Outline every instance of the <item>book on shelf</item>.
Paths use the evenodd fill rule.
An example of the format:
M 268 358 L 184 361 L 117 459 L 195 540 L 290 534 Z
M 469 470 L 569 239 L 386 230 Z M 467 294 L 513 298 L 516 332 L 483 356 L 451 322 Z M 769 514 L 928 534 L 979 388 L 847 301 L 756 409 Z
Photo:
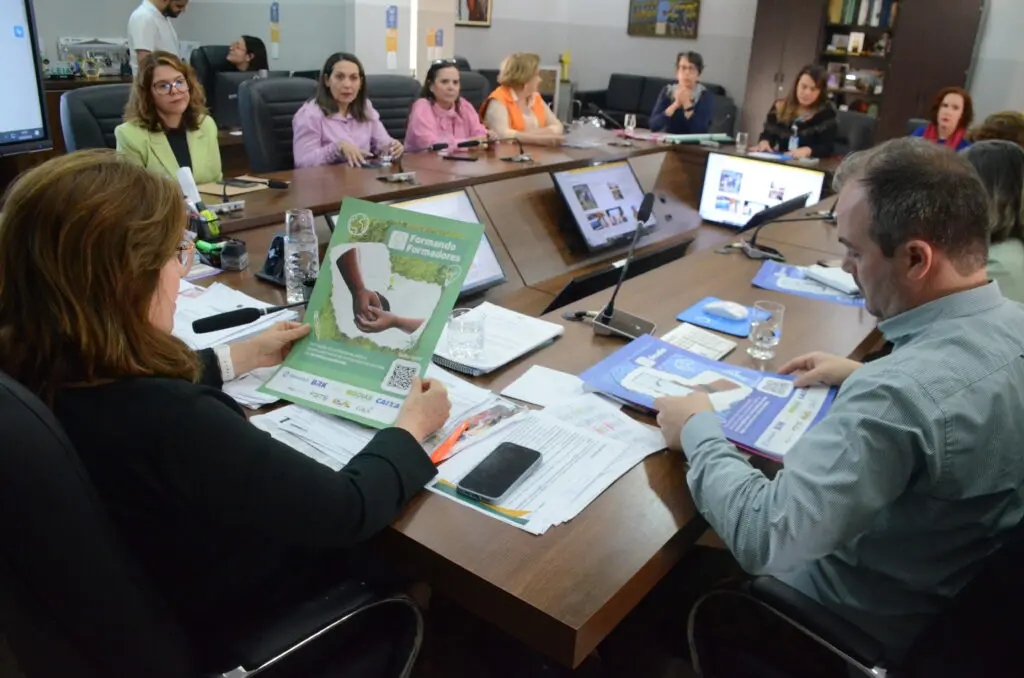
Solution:
M 858 55 L 863 52 L 865 37 L 865 33 L 861 32 L 851 32 L 847 48 L 848 55 Z
M 845 54 L 847 51 L 849 43 L 849 35 L 837 33 L 833 35 L 830 43 L 825 51 L 841 54 Z
M 857 23 L 860 27 L 868 24 L 870 11 L 870 7 L 872 0 L 859 0 L 857 19 Z
M 844 3 L 843 0 L 829 0 L 828 8 L 827 10 L 828 22 L 832 24 L 838 24 L 842 22 L 843 14 L 843 7 Z

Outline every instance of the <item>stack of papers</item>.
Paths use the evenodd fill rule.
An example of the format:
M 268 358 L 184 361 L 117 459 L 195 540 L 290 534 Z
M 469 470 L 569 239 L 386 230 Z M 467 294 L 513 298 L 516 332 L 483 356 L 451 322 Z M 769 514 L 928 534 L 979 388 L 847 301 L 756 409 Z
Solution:
M 531 533 L 541 535 L 551 527 L 571 520 L 618 479 L 647 456 L 665 448 L 664 440 L 659 430 L 636 421 L 597 395 L 588 394 L 557 407 L 519 415 L 506 426 L 467 448 L 440 467 L 438 477 L 427 486 L 429 490 Z M 483 503 L 458 494 L 455 489 L 461 479 L 503 442 L 511 442 L 538 450 L 542 455 L 541 464 L 498 506 Z
M 237 402 L 244 407 L 255 410 L 278 401 L 277 397 L 263 393 L 258 390 L 271 375 L 276 371 L 278 367 L 260 368 L 223 384 L 222 390 L 229 395 Z
M 564 328 L 560 325 L 528 316 L 490 303 L 484 302 L 473 309 L 466 317 L 483 318 L 485 335 L 484 348 L 481 355 L 474 360 L 462 362 L 454 358 L 448 351 L 447 328 L 442 334 L 435 350 L 434 361 L 443 367 L 474 376 L 487 374 L 552 341 L 564 333 Z
M 220 344 L 228 343 L 257 334 L 281 321 L 294 319 L 298 317 L 295 311 L 290 309 L 267 315 L 252 323 L 216 332 L 197 334 L 192 331 L 193 321 L 220 313 L 248 307 L 265 308 L 272 306 L 218 282 L 204 288 L 181 280 L 174 319 L 173 334 L 195 350 L 202 350 Z

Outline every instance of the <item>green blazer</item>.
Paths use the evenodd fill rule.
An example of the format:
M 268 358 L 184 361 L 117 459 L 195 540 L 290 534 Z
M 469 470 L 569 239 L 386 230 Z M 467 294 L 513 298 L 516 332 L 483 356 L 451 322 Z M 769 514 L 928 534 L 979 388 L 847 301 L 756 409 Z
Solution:
M 166 136 L 162 131 L 152 132 L 134 123 L 123 123 L 115 128 L 115 134 L 118 150 L 148 170 L 175 178 L 179 167 Z M 210 116 L 206 116 L 200 124 L 200 129 L 187 131 L 187 141 L 192 161 L 192 172 L 197 184 L 219 181 L 223 178 L 216 123 Z

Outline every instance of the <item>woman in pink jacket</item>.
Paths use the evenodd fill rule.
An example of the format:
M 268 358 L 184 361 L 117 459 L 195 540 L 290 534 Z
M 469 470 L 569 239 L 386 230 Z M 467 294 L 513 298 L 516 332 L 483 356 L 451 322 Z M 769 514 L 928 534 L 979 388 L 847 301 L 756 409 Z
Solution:
M 412 105 L 408 122 L 405 146 L 411 150 L 423 149 L 438 143 L 447 143 L 453 151 L 459 142 L 474 140 L 486 141 L 488 137 L 488 131 L 481 122 L 478 114 L 473 105 L 460 96 L 460 73 L 453 60 L 434 61 L 427 73 L 421 93 L 421 98 Z

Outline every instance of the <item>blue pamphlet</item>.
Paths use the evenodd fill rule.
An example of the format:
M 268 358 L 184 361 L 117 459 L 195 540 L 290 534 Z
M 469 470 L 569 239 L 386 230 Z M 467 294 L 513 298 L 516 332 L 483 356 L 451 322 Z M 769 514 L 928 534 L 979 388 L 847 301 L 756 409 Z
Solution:
M 865 304 L 863 297 L 848 295 L 840 291 L 824 285 L 805 276 L 804 268 L 766 260 L 752 281 L 754 286 L 766 289 L 824 301 L 828 301 L 863 308 Z
M 747 307 L 749 315 L 745 320 L 732 320 L 709 315 L 703 312 L 703 308 L 710 303 L 723 301 L 715 297 L 707 297 L 684 311 L 677 316 L 678 320 L 735 336 L 742 337 L 749 337 L 751 321 L 767 319 L 770 315 L 763 311 L 758 311 L 751 307 Z
M 588 387 L 645 410 L 653 410 L 655 399 L 662 396 L 684 396 L 698 389 L 707 392 L 728 439 L 743 449 L 780 461 L 803 434 L 824 417 L 836 395 L 836 389 L 827 387 L 797 388 L 793 386 L 794 377 L 763 372 L 710 360 L 678 348 L 649 335 L 643 335 L 580 375 Z

